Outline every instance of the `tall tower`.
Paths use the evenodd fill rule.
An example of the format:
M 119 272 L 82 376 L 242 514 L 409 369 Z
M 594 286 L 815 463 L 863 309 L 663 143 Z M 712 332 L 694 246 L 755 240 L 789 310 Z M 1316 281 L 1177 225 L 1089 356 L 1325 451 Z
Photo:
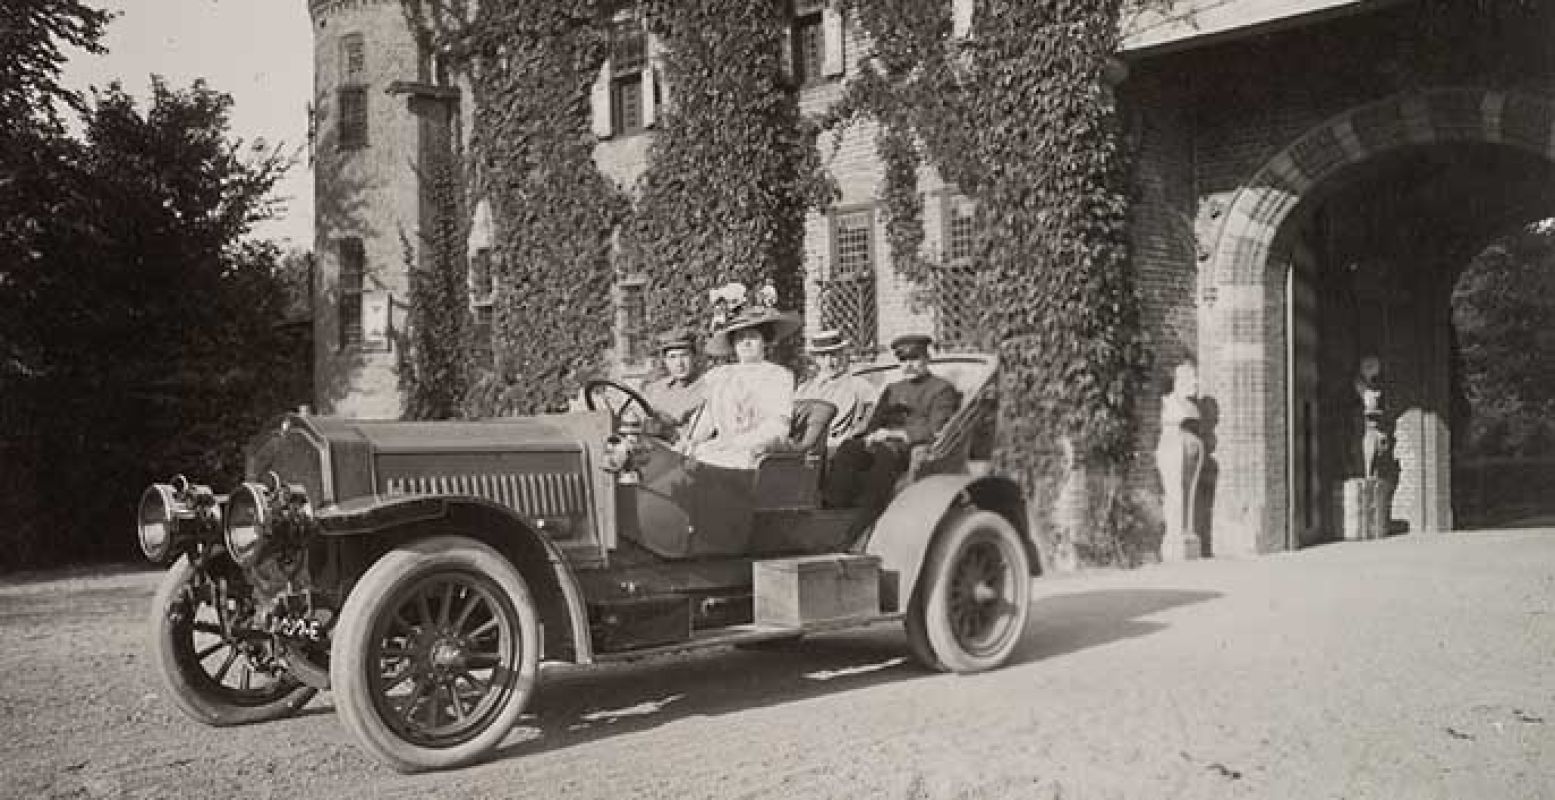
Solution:
M 417 87 L 426 87 L 427 59 L 419 50 L 399 0 L 308 0 L 314 35 L 314 99 L 315 243 L 319 284 L 315 288 L 315 399 L 320 412 L 365 418 L 398 418 L 402 405 L 396 370 L 404 325 L 408 283 L 405 241 L 416 247 L 426 207 L 417 171 L 431 142 L 427 112 L 443 109 L 442 146 L 446 146 L 448 102 L 426 101 Z

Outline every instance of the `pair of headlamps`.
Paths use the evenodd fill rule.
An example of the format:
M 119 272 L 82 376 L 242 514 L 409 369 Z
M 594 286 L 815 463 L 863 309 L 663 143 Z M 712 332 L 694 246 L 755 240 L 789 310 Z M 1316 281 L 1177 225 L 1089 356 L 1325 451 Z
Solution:
M 295 511 L 305 515 L 312 513 L 302 487 L 285 485 L 276 473 L 270 472 L 264 482 L 244 482 L 222 502 L 206 486 L 191 484 L 180 475 L 168 483 L 154 483 L 143 493 L 138 512 L 138 536 L 141 549 L 147 558 L 156 563 L 167 563 L 197 541 L 214 541 L 218 529 L 229 556 L 240 565 L 246 566 L 260 560 L 273 536 L 276 512 Z

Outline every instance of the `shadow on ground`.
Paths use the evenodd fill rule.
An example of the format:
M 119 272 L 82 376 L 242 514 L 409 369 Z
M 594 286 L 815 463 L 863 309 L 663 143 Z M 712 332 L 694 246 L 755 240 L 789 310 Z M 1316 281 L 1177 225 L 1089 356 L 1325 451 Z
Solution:
M 1168 627 L 1166 623 L 1139 619 L 1172 608 L 1209 601 L 1222 596 L 1216 592 L 1175 590 L 1100 590 L 1042 597 L 1033 602 L 1031 615 L 1022 645 L 1013 656 L 1014 664 L 1048 659 L 1120 640 L 1141 637 Z
M 684 718 L 750 710 L 906 680 L 935 680 L 909 656 L 903 630 L 895 626 L 814 637 L 774 650 L 751 652 L 720 649 L 635 663 L 567 672 L 555 678 L 543 677 L 531 707 L 507 745 L 495 752 L 493 760 L 546 752 L 613 736 L 649 729 Z M 1103 590 L 1043 597 L 1033 601 L 1031 620 L 1011 666 L 1057 657 L 1119 640 L 1143 636 L 1168 627 L 1166 623 L 1138 619 L 1151 614 L 1220 597 L 1219 593 L 1163 590 Z
M 493 760 L 546 752 L 656 727 L 682 719 L 752 710 L 909 680 L 952 681 L 957 678 L 929 673 L 912 660 L 900 625 L 886 625 L 817 636 L 758 651 L 716 649 L 580 669 L 549 670 L 543 675 L 530 708 Z M 1032 601 L 1030 621 L 1009 668 L 1060 657 L 1091 647 L 1143 636 L 1168 628 L 1168 623 L 1143 618 L 1166 610 L 1215 599 L 1221 595 L 1204 591 L 1109 589 L 1042 595 Z M 16 591 L 0 601 L 0 641 L 9 627 L 68 611 L 77 618 L 117 618 L 141 627 L 156 575 L 136 576 L 115 587 L 71 586 L 62 591 Z M 327 692 L 303 714 L 310 717 L 332 711 Z

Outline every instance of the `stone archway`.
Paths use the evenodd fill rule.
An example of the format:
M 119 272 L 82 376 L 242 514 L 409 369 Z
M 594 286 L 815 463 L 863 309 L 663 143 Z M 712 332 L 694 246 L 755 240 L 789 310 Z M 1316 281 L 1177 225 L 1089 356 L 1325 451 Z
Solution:
M 1311 129 L 1257 170 L 1222 209 L 1208 209 L 1220 223 L 1208 245 L 1209 258 L 1201 267 L 1199 342 L 1205 395 L 1216 404 L 1219 475 L 1210 534 L 1216 554 L 1253 554 L 1289 549 L 1290 488 L 1287 467 L 1290 446 L 1286 402 L 1286 257 L 1280 254 L 1282 228 L 1302 201 L 1339 174 L 1396 150 L 1440 144 L 1469 143 L 1503 145 L 1555 162 L 1555 98 L 1527 92 L 1469 88 L 1440 88 L 1407 92 L 1349 110 Z

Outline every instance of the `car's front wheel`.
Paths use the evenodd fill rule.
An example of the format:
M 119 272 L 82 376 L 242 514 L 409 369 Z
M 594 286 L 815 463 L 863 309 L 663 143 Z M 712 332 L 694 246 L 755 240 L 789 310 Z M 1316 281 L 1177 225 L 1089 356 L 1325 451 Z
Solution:
M 273 660 L 267 634 L 245 627 L 246 596 L 226 593 L 241 586 L 233 575 L 219 582 L 202 576 L 184 555 L 175 561 L 165 573 L 154 597 L 150 622 L 155 663 L 174 704 L 190 718 L 216 727 L 271 721 L 297 712 L 317 693 L 306 686 L 288 674 Z
M 1029 615 L 1030 570 L 1028 554 L 1016 528 L 1001 515 L 983 509 L 960 513 L 943 527 L 932 548 L 905 624 L 913 654 L 928 668 L 963 673 L 982 671 L 1002 666 L 1018 646 Z
M 478 760 L 499 743 L 517 721 L 533 691 L 538 670 L 539 620 L 528 586 L 514 565 L 490 547 L 465 537 L 443 536 L 406 544 L 390 551 L 365 572 L 344 604 L 331 648 L 331 680 L 336 706 L 345 725 L 368 752 L 403 773 L 457 767 Z

